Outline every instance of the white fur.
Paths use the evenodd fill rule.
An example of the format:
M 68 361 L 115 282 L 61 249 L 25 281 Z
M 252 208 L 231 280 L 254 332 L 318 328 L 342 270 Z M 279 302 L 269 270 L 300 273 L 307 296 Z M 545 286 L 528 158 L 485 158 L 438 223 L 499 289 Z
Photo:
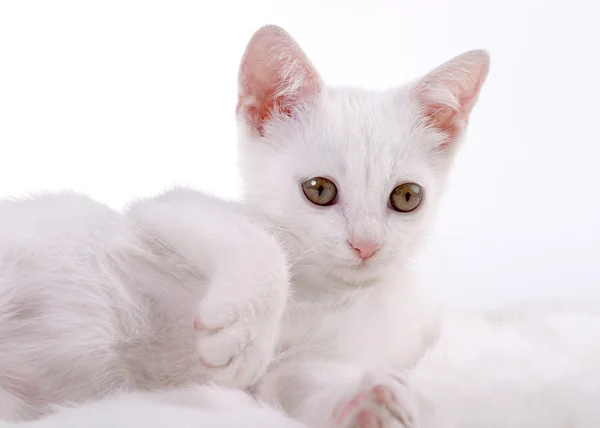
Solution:
M 20 200 L 0 202 L 0 399 L 0 418 L 12 420 L 35 417 L 48 412 L 48 405 L 94 399 L 119 390 L 153 390 L 212 380 L 227 385 L 246 387 L 257 379 L 271 359 L 288 290 L 288 279 L 284 256 L 274 241 L 258 227 L 236 212 L 236 207 L 201 194 L 183 189 L 176 189 L 161 196 L 133 204 L 124 216 L 83 196 L 72 194 L 43 195 Z M 202 331 L 194 331 L 194 316 L 206 328 Z
M 475 99 L 487 72 L 488 56 L 479 50 L 457 58 L 426 77 L 408 85 L 380 93 L 350 88 L 327 88 L 298 45 L 279 27 L 264 27 L 251 38 L 240 68 L 240 101 L 238 105 L 241 161 L 246 203 L 269 226 L 292 261 L 293 297 L 285 314 L 278 355 L 256 389 L 260 397 L 280 404 L 293 416 L 313 427 L 335 426 L 332 415 L 356 396 L 380 384 L 390 388 L 398 398 L 398 410 L 417 418 L 416 402 L 409 388 L 396 376 L 413 365 L 435 340 L 437 333 L 436 311 L 421 294 L 409 266 L 427 232 L 443 189 L 453 154 L 463 135 L 460 131 L 448 150 L 438 150 L 448 139 L 445 133 L 428 122 L 427 113 L 441 103 L 457 110 L 457 117 L 465 122 L 473 105 L 464 106 L 464 98 Z M 387 202 L 395 186 L 407 182 L 418 182 L 425 190 L 425 199 L 417 211 L 405 214 L 393 211 Z M 326 208 L 312 204 L 303 194 L 300 183 L 317 175 L 334 181 L 338 189 L 338 202 Z M 371 400 L 366 399 L 337 425 L 353 427 L 361 410 L 372 410 L 384 428 L 401 425 Z M 381 244 L 375 256 L 363 263 L 348 243 L 349 239 Z M 427 99 L 421 94 L 434 94 Z
M 281 406 L 309 427 L 356 426 L 362 409 L 372 412 L 384 428 L 401 425 L 368 395 L 337 424 L 332 414 L 375 385 L 384 385 L 397 396 L 396 412 L 405 419 L 405 426 L 415 425 L 419 415 L 422 428 L 588 428 L 600 426 L 597 403 L 600 393 L 599 311 L 573 308 L 569 311 L 518 310 L 491 315 L 442 314 L 441 339 L 431 348 L 438 336 L 437 311 L 421 296 L 409 264 L 430 224 L 451 163 L 488 68 L 487 56 L 478 50 L 457 58 L 410 85 L 383 93 L 325 87 L 303 52 L 283 30 L 267 26 L 252 38 L 240 70 L 240 141 L 247 210 L 183 189 L 134 205 L 124 216 L 79 195 L 49 195 L 0 205 L 0 386 L 0 416 L 11 419 L 33 417 L 62 403 L 86 401 L 125 389 L 158 389 L 214 380 L 233 385 L 247 385 L 263 373 L 276 345 L 277 354 L 253 390 L 263 399 Z M 64 408 L 54 415 L 31 424 L 42 426 L 129 426 L 137 414 L 136 426 L 301 426 L 239 392 L 199 387 L 162 393 L 124 393 L 73 409 Z M 425 187 L 425 203 L 411 215 L 392 212 L 386 202 L 395 185 L 412 180 Z M 299 183 L 315 175 L 333 178 L 340 192 L 338 203 L 327 208 L 311 205 L 303 196 Z M 376 256 L 362 265 L 346 241 L 351 237 L 382 244 Z M 282 318 L 287 289 L 286 263 L 280 247 L 249 218 L 258 219 L 276 239 L 291 264 L 293 295 Z M 191 328 L 194 313 L 205 327 L 226 327 L 211 334 Z M 224 368 L 207 369 L 198 358 Z M 409 387 L 406 367 L 413 367 Z
M 438 336 L 438 313 L 420 293 L 409 266 L 431 224 L 454 154 L 459 146 L 490 62 L 481 50 L 462 55 L 407 86 L 381 93 L 326 87 L 295 42 L 281 29 L 266 26 L 252 38 L 242 62 L 238 111 L 246 215 L 239 208 L 184 190 L 134 206 L 125 218 L 80 197 L 60 196 L 3 205 L 0 210 L 4 247 L 0 305 L 9 316 L 0 326 L 0 338 L 12 346 L 0 346 L 0 358 L 11 371 L 2 384 L 18 390 L 14 380 L 43 385 L 42 395 L 57 401 L 101 396 L 116 388 L 151 389 L 216 379 L 229 384 L 246 384 L 261 374 L 272 353 L 277 333 L 276 355 L 253 390 L 262 399 L 280 406 L 308 427 L 360 427 L 362 411 L 378 419 L 382 428 L 419 425 L 428 428 L 531 428 L 540 426 L 585 428 L 599 425 L 594 405 L 598 394 L 598 347 L 583 347 L 582 330 L 592 338 L 598 335 L 596 315 L 571 323 L 578 313 L 546 322 L 542 315 L 514 324 L 505 319 L 498 330 L 490 320 L 443 316 L 442 340 L 430 351 Z M 415 181 L 425 188 L 425 200 L 416 212 L 402 215 L 390 209 L 387 201 L 396 184 Z M 302 195 L 301 181 L 316 176 L 327 176 L 338 185 L 339 200 L 329 207 L 316 207 Z M 339 410 L 379 384 L 395 393 L 397 420 L 368 393 L 336 423 Z M 350 237 L 382 245 L 374 257 L 363 264 L 347 242 Z M 194 336 L 190 320 L 199 301 L 201 322 L 209 326 L 230 325 L 213 336 Z M 225 364 L 248 336 L 252 344 L 223 370 L 208 371 L 198 363 L 197 349 L 214 364 Z M 279 246 L 290 264 L 292 295 L 278 329 L 287 289 L 285 262 Z M 264 226 L 280 246 L 249 220 L 250 216 Z M 43 311 L 34 305 L 41 299 L 51 311 Z M 405 370 L 416 366 L 409 386 Z M 29 371 L 13 373 L 25 361 Z M 69 382 L 59 380 L 67 373 Z
M 413 365 L 437 337 L 436 310 L 421 296 L 408 266 L 432 220 L 453 155 L 488 67 L 488 55 L 478 51 L 463 55 L 414 83 L 382 93 L 327 88 L 298 45 L 281 28 L 265 26 L 252 37 L 240 66 L 240 148 L 246 193 L 243 209 L 187 190 L 175 190 L 160 197 L 134 204 L 124 216 L 81 196 L 64 194 L 43 196 L 0 204 L 0 366 L 6 370 L 0 378 L 0 391 L 22 404 L 2 409 L 2 418 L 28 418 L 50 411 L 45 405 L 94 399 L 119 390 L 151 390 L 213 380 L 243 387 L 260 377 L 273 355 L 276 337 L 278 354 L 254 390 L 262 399 L 279 404 L 293 416 L 314 427 L 353 426 L 368 410 L 386 428 L 400 425 L 398 420 L 386 417 L 390 408 L 407 428 L 417 423 L 416 401 L 406 383 L 404 369 Z M 302 195 L 301 181 L 316 176 L 330 177 L 338 185 L 339 201 L 328 208 L 314 206 Z M 409 180 L 425 188 L 425 199 L 417 211 L 405 215 L 392 210 L 387 200 L 395 186 Z M 350 239 L 382 245 L 375 255 L 363 264 L 348 243 Z M 283 252 L 291 266 L 293 297 L 282 320 L 287 291 L 288 274 Z M 377 404 L 374 393 L 380 387 L 396 396 L 396 403 Z M 332 419 L 362 393 L 366 394 L 337 423 Z M 279 245 L 249 218 L 262 223 Z M 194 313 L 202 332 L 193 330 Z M 462 131 L 450 138 L 448 128 Z M 438 103 L 446 106 L 441 116 Z
M 220 389 L 214 387 L 204 386 L 173 390 L 166 392 L 121 394 L 83 405 L 58 409 L 54 414 L 42 419 L 18 424 L 0 421 L 0 428 L 11 428 L 16 425 L 34 428 L 128 428 L 133 426 L 148 428 L 303 428 L 303 425 L 287 417 L 282 413 L 257 402 L 241 391 Z
M 412 387 L 420 397 L 421 428 L 594 428 L 600 426 L 600 409 L 597 404 L 600 394 L 600 344 L 595 338 L 600 337 L 600 302 L 575 304 L 537 305 L 531 304 L 484 313 L 474 312 L 444 311 L 441 316 L 442 328 L 439 340 L 427 353 L 410 375 Z M 254 403 L 241 392 L 207 387 L 200 387 L 153 394 L 124 394 L 74 409 L 64 408 L 55 416 L 26 424 L 35 428 L 128 427 L 132 424 L 152 428 L 225 427 L 261 427 L 302 428 L 301 424 L 286 419 L 276 411 Z M 341 373 L 332 373 L 325 364 L 314 368 L 324 382 Z M 14 425 L 0 422 L 0 428 L 9 428 Z

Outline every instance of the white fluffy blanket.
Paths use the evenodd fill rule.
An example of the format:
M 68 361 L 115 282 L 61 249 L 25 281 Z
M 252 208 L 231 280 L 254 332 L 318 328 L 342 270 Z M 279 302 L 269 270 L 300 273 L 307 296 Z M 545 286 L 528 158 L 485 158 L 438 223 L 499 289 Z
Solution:
M 442 315 L 442 332 L 439 342 L 423 359 L 413 373 L 413 386 L 425 401 L 421 428 L 600 428 L 600 302 L 586 302 L 549 305 L 523 305 L 496 312 L 473 313 L 445 311 Z M 164 427 L 167 419 L 171 428 L 215 427 L 215 423 L 204 413 L 187 408 L 187 413 L 175 407 L 176 413 L 165 413 L 170 407 L 159 406 L 156 401 L 133 396 L 95 407 L 91 406 L 84 419 L 78 419 L 77 412 L 67 414 L 61 418 L 45 419 L 26 425 L 38 428 L 125 427 L 133 426 Z M 229 421 L 228 426 L 256 426 L 244 420 L 242 425 Z M 0 421 L 0 427 L 14 426 Z M 219 427 L 226 422 L 217 418 Z
M 433 409 L 425 409 L 424 428 L 600 428 L 600 301 L 547 304 L 524 304 L 499 311 L 483 313 L 445 312 L 442 318 L 443 330 L 438 344 L 426 355 L 414 373 L 414 387 L 430 401 Z

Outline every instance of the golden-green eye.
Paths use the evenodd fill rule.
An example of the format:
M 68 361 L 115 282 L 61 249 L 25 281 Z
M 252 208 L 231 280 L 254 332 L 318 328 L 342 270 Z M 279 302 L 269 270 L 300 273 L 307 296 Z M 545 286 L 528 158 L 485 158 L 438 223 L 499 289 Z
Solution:
M 320 206 L 327 206 L 332 204 L 335 202 L 337 195 L 337 189 L 334 183 L 329 179 L 321 177 L 314 177 L 303 182 L 302 187 L 304 194 L 309 201 Z
M 421 186 L 415 183 L 403 183 L 396 187 L 392 192 L 390 196 L 390 203 L 393 209 L 399 212 L 407 213 L 413 211 L 418 208 L 422 201 L 423 197 L 423 190 Z

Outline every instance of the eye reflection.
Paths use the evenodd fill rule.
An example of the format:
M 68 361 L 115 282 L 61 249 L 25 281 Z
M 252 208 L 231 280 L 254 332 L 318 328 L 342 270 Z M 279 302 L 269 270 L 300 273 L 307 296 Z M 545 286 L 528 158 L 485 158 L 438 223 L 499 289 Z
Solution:
M 329 179 L 321 177 L 314 177 L 303 182 L 302 185 L 303 192 L 307 199 L 314 204 L 320 206 L 326 206 L 331 205 L 335 202 L 337 195 L 337 189 L 334 183 Z

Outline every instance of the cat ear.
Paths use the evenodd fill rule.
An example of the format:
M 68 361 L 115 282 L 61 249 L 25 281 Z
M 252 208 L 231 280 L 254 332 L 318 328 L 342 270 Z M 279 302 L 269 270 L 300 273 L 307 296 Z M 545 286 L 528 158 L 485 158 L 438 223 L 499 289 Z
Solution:
M 300 47 L 286 31 L 276 26 L 264 26 L 254 34 L 247 46 L 241 62 L 239 73 L 239 96 L 237 108 L 237 113 L 254 132 L 264 135 L 264 125 L 276 115 L 284 115 L 293 116 L 294 108 L 321 91 L 322 85 L 320 77 Z
M 443 64 L 422 78 L 413 89 L 412 96 L 417 103 L 426 126 L 433 129 L 442 135 L 442 142 L 436 146 L 436 151 L 444 151 L 450 148 L 463 134 L 466 129 L 471 112 L 477 100 L 481 88 L 488 74 L 490 61 L 489 54 L 482 50 L 474 50 L 462 54 Z

